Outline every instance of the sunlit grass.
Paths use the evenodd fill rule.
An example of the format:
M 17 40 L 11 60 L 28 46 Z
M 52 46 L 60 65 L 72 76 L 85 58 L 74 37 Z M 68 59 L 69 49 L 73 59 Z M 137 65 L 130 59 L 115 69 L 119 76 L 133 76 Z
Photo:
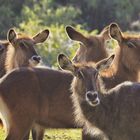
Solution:
M 44 140 L 81 140 L 81 130 L 79 129 L 47 129 L 44 137 Z M 4 140 L 6 135 L 4 131 L 5 130 L 0 129 L 0 140 Z M 31 137 L 30 140 L 32 140 Z
M 4 139 L 6 135 L 4 130 L 2 129 L 0 129 L 0 140 L 4 140 Z

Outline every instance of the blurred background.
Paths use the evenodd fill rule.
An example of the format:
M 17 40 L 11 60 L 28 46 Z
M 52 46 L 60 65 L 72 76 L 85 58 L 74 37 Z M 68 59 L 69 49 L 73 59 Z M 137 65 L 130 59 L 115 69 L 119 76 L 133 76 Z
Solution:
M 47 65 L 51 67 L 56 65 L 56 58 L 59 53 L 64 52 L 71 57 L 73 57 L 76 50 L 78 46 L 78 43 L 73 41 L 69 39 L 65 32 L 65 25 L 71 25 L 84 34 L 96 34 L 100 32 L 103 28 L 112 22 L 117 22 L 123 31 L 127 31 L 140 32 L 140 0 L 0 0 L 0 39 L 6 39 L 6 35 L 9 28 L 15 28 L 17 32 L 22 32 L 31 36 L 36 34 L 40 31 L 47 28 L 50 30 L 51 34 L 47 41 L 43 44 L 36 46 L 39 53 L 43 58 L 43 62 Z

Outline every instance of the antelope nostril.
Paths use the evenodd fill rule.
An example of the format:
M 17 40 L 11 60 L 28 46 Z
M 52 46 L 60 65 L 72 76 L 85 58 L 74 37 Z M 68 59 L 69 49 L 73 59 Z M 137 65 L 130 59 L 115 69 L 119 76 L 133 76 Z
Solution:
M 32 56 L 32 59 L 35 61 L 40 62 L 41 58 L 42 57 L 35 55 L 37 56 L 33 55 L 35 56 Z
M 39 55 L 38 58 L 39 62 L 41 59 L 41 57 Z
M 87 98 L 92 101 L 93 101 L 98 97 L 97 94 L 97 93 L 88 92 L 87 94 Z
M 88 92 L 87 94 L 87 98 L 90 99 L 92 98 L 92 93 Z

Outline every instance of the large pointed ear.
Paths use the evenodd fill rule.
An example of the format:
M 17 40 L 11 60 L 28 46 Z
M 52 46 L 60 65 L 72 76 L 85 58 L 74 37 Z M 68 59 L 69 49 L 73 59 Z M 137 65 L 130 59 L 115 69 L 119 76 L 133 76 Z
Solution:
M 37 45 L 37 43 L 42 43 L 43 42 L 48 38 L 49 34 L 49 30 L 47 29 L 45 30 L 44 30 L 33 37 L 33 39 Z
M 98 62 L 96 65 L 96 69 L 99 71 L 101 71 L 105 69 L 109 68 L 113 60 L 114 60 L 115 54 L 112 54 L 111 56 Z
M 11 43 L 13 43 L 17 37 L 17 34 L 14 29 L 11 28 L 11 30 L 10 28 L 7 34 L 7 40 Z
M 85 44 L 87 43 L 87 39 L 84 35 L 77 31 L 71 26 L 66 26 L 66 32 L 70 39 L 77 41 L 79 41 Z
M 123 39 L 121 29 L 119 27 L 116 23 L 111 23 L 110 26 L 110 31 L 109 29 L 110 35 L 111 37 L 116 40 L 120 43 L 122 42 L 122 37 Z
M 58 62 L 61 69 L 69 71 L 73 73 L 74 73 L 75 69 L 75 68 L 71 61 L 67 56 L 63 54 L 59 54 L 58 57 Z

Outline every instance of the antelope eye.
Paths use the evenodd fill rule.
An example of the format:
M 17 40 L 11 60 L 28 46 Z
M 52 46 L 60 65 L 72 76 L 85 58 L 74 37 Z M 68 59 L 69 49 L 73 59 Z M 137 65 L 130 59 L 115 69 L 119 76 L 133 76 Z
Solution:
M 136 48 L 136 46 L 134 45 L 135 44 L 129 41 L 128 43 L 127 41 L 127 46 L 130 48 Z
M 22 42 L 20 42 L 19 45 L 21 47 L 25 46 L 26 45 Z
M 84 78 L 84 76 L 82 72 L 82 71 L 79 70 L 77 73 L 77 76 L 80 78 Z

